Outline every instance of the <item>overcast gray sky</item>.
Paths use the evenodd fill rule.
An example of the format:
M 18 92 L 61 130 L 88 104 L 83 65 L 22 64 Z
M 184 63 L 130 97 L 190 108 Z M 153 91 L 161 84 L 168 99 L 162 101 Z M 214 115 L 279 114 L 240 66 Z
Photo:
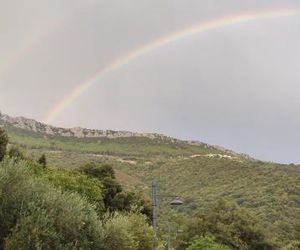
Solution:
M 68 127 L 80 126 L 89 128 L 127 130 L 142 132 L 157 132 L 183 139 L 192 139 L 220 145 L 236 151 L 246 153 L 259 159 L 289 163 L 300 163 L 300 16 L 264 20 L 227 27 L 193 36 L 156 50 L 110 74 L 89 89 L 58 116 L 53 125 Z M 121 0 L 117 1 L 107 0 L 0 0 L 0 111 L 13 116 L 24 116 L 43 121 L 49 109 L 76 86 L 109 62 L 135 48 L 157 38 L 206 20 L 250 12 L 253 13 L 274 10 L 300 8 L 299 0 L 151 0 Z

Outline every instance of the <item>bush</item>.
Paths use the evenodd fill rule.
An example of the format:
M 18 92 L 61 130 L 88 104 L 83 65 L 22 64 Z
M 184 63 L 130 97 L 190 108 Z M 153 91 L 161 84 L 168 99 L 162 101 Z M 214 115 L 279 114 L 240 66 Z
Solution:
M 102 214 L 105 212 L 105 208 L 103 198 L 103 193 L 102 195 L 103 190 L 102 183 L 96 179 L 84 175 L 77 172 L 73 172 L 64 170 L 54 169 L 48 169 L 50 170 L 43 171 L 41 175 L 42 178 L 46 179 L 51 182 L 54 186 L 58 187 L 66 191 L 76 192 L 82 196 L 87 198 L 90 203 L 95 205 L 97 209 L 98 214 Z
M 248 250 L 249 249 L 262 249 L 269 246 L 264 240 L 264 235 L 258 226 L 258 221 L 250 214 L 246 212 L 247 211 L 234 203 L 230 203 L 224 200 L 220 200 L 213 204 L 206 210 L 199 213 L 188 223 L 184 237 L 182 241 L 185 245 L 192 237 L 200 236 L 213 235 L 217 241 L 234 249 Z
M 129 227 L 128 218 L 119 214 L 117 214 L 107 221 L 104 227 L 105 229 L 105 249 L 116 250 L 122 249 L 123 250 L 136 250 L 137 248 L 137 243 L 134 239 L 133 236 L 130 231 Z
M 11 146 L 8 150 L 7 154 L 10 158 L 14 158 L 17 161 L 21 160 L 25 160 L 26 158 L 23 153 L 20 149 L 19 147 L 15 146 Z
M 90 177 L 97 178 L 103 185 L 103 201 L 104 199 L 105 208 L 109 211 L 123 210 L 122 209 L 121 204 L 123 201 L 125 205 L 126 201 L 124 201 L 122 191 L 123 190 L 120 184 L 116 181 L 115 176 L 115 174 L 113 169 L 110 165 L 104 164 L 106 165 L 98 165 L 92 162 L 85 165 L 79 169 L 79 171 Z
M 148 250 L 153 249 L 154 244 L 158 245 L 158 242 L 154 235 L 152 228 L 147 224 L 145 216 L 131 212 L 131 213 L 124 215 L 125 214 L 116 213 L 110 218 L 106 222 L 104 226 L 105 230 L 105 249 L 116 250 L 122 249 L 123 250 Z
M 1 127 L 0 129 L 0 161 L 2 161 L 5 155 L 8 142 L 8 137 L 5 131 Z
M 100 179 L 103 179 L 108 177 L 112 179 L 115 179 L 115 173 L 111 165 L 106 164 L 102 165 L 99 165 L 93 162 L 90 162 L 81 167 L 79 170 L 87 175 Z
M 64 192 L 30 176 L 26 170 L 26 162 L 15 163 L 14 161 L 5 160 L 0 165 L 0 240 L 1 244 L 0 248 L 3 249 L 4 243 L 6 249 L 103 249 L 103 230 L 102 225 L 97 216 L 94 207 L 90 204 L 78 194 L 74 193 Z
M 293 241 L 289 244 L 282 249 L 284 250 L 299 250 L 300 248 L 300 240 L 295 240 L 297 241 Z
M 149 200 L 148 202 L 138 193 L 123 190 L 122 186 L 118 183 L 115 177 L 115 173 L 111 165 L 106 164 L 102 165 L 97 165 L 94 161 L 79 168 L 79 172 L 83 173 L 88 176 L 98 179 L 102 183 L 103 187 L 102 192 L 103 190 L 103 197 L 104 203 L 106 210 L 111 212 L 120 211 L 125 211 L 129 212 L 132 208 L 134 206 L 141 208 L 141 212 L 147 216 L 150 219 L 152 215 L 152 211 L 151 206 Z
M 46 168 L 47 162 L 45 154 L 42 154 L 38 160 L 38 163 L 42 166 L 44 167 L 42 168 Z
M 229 250 L 231 249 L 226 246 L 222 245 L 218 243 L 211 237 L 206 236 L 204 237 L 197 237 L 193 240 L 191 244 L 187 249 L 188 250 Z

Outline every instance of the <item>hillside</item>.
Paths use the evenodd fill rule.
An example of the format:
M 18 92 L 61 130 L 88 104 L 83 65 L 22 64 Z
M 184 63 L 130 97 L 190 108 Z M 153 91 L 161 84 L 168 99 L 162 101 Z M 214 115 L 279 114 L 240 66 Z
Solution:
M 10 138 L 10 143 L 20 146 L 36 159 L 42 152 L 46 154 L 49 166 L 61 168 L 76 168 L 89 161 L 111 163 L 115 169 L 119 180 L 130 188 L 139 187 L 149 192 L 149 187 L 153 179 L 157 179 L 159 195 L 178 195 L 184 199 L 184 205 L 177 210 L 191 216 L 194 212 L 221 198 L 235 202 L 246 209 L 257 217 L 269 240 L 280 248 L 296 238 L 296 228 L 298 221 L 294 219 L 300 216 L 300 165 L 285 165 L 255 160 L 245 155 L 237 154 L 229 150 L 199 142 L 182 141 L 162 135 L 154 134 L 144 134 L 122 131 L 113 131 L 91 130 L 80 128 L 69 129 L 57 128 L 25 118 L 12 118 L 6 115 L 0 114 L 0 125 L 4 127 Z M 166 200 L 160 200 L 161 207 L 166 206 Z

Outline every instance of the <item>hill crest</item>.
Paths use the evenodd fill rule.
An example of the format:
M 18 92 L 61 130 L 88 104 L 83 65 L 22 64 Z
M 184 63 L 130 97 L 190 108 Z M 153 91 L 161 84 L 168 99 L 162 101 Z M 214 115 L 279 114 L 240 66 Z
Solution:
M 0 112 L 0 126 L 17 128 L 42 135 L 73 138 L 99 138 L 116 139 L 123 138 L 140 137 L 147 138 L 152 140 L 156 140 L 167 141 L 171 143 L 181 143 L 190 145 L 194 146 L 198 146 L 209 149 L 216 150 L 226 153 L 231 155 L 238 156 L 249 159 L 254 159 L 246 154 L 239 154 L 227 149 L 217 145 L 210 145 L 206 143 L 201 142 L 192 140 L 181 140 L 168 136 L 162 134 L 154 133 L 142 133 L 127 131 L 104 130 L 90 129 L 80 127 L 66 128 L 57 127 L 40 122 L 22 116 L 14 117 L 8 115 Z
M 0 125 L 5 126 L 10 126 L 22 129 L 33 132 L 47 135 L 67 137 L 88 138 L 103 138 L 103 137 L 111 139 L 121 138 L 136 137 L 143 137 L 151 139 L 156 139 L 167 140 L 175 142 L 185 142 L 192 145 L 197 145 L 202 146 L 204 145 L 211 146 L 207 144 L 197 141 L 187 141 L 181 140 L 160 134 L 156 133 L 142 133 L 127 131 L 104 130 L 90 129 L 79 127 L 67 128 L 57 127 L 40 122 L 33 119 L 26 118 L 22 116 L 14 117 L 8 115 L 0 112 Z

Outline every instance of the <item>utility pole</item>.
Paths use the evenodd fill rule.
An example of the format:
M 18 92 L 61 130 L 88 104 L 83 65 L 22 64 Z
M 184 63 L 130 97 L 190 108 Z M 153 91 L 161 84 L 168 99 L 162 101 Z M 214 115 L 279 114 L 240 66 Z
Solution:
M 166 245 L 168 245 L 167 249 L 170 250 L 171 250 L 171 226 L 169 221 L 167 225 L 168 225 L 168 244 Z
M 157 194 L 157 185 L 155 180 L 152 181 L 151 189 L 152 207 L 152 225 L 155 237 L 156 235 L 157 237 L 157 206 L 158 208 L 157 199 L 158 195 Z M 163 195 L 165 196 L 159 195 L 159 197 L 172 198 L 174 199 L 169 203 L 169 205 L 174 206 L 182 205 L 183 203 L 184 202 L 177 197 L 179 196 L 175 196 Z M 168 246 L 168 250 L 171 249 L 171 226 L 169 222 L 168 223 L 168 235 L 169 235 L 167 244 Z M 154 241 L 153 248 L 155 250 L 156 248 L 156 244 Z M 176 197 L 175 199 L 173 198 Z
M 154 179 L 152 182 L 152 190 L 151 194 L 152 198 L 152 224 L 155 236 L 156 234 L 157 236 L 157 210 L 156 212 L 157 208 L 157 187 L 156 182 Z

